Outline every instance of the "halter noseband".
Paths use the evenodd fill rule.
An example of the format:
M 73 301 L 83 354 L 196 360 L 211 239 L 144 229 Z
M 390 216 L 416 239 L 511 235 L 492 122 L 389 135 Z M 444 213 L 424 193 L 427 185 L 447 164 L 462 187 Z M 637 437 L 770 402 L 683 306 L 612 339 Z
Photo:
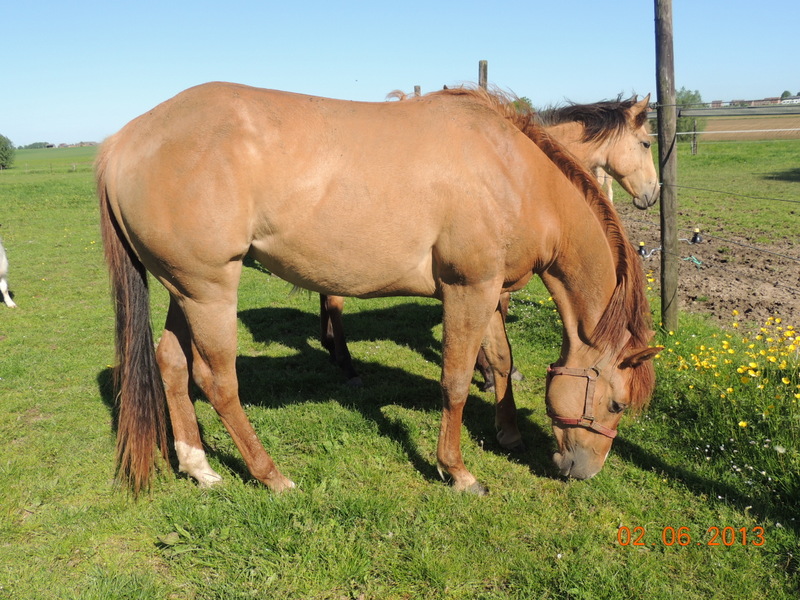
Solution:
M 547 414 L 555 424 L 563 426 L 574 426 L 586 428 L 612 439 L 617 436 L 617 430 L 606 427 L 596 422 L 593 413 L 593 400 L 595 383 L 601 371 L 598 367 L 592 367 L 588 369 L 580 369 L 550 365 L 547 371 L 547 378 L 548 384 L 553 376 L 562 375 L 586 378 L 587 382 L 583 415 L 579 418 L 568 418 L 556 415 L 548 406 Z

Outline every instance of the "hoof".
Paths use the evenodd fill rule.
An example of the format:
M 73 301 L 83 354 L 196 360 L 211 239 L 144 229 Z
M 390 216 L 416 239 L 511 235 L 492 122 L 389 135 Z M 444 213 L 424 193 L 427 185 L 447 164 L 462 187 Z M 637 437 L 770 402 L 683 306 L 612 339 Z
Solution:
M 362 381 L 360 377 L 361 376 L 355 376 L 349 379 L 348 379 L 345 385 L 348 387 L 354 388 L 358 388 L 362 387 Z
M 270 490 L 276 493 L 284 493 L 291 490 L 297 489 L 295 483 L 287 478 L 283 477 L 281 481 L 274 481 L 267 484 Z
M 489 494 L 488 488 L 476 481 L 471 485 L 464 489 L 463 491 L 470 494 L 480 496 L 485 496 Z
M 522 454 L 526 452 L 526 446 L 520 439 L 517 443 L 509 447 L 503 447 L 506 451 L 512 454 Z
M 495 391 L 495 387 L 494 383 L 489 383 L 487 382 L 480 385 L 480 387 L 481 391 L 484 392 L 491 393 Z
M 468 493 L 473 495 L 484 496 L 489 493 L 489 489 L 470 476 L 472 482 L 468 484 L 463 482 L 453 481 L 453 489 L 458 492 Z M 440 470 L 440 475 L 442 474 Z
M 220 484 L 223 480 L 221 476 L 216 473 L 212 471 L 211 473 L 204 473 L 196 479 L 198 486 L 202 489 L 208 489 L 216 486 Z
M 514 434 L 510 436 L 506 436 L 502 430 L 497 432 L 497 439 L 502 448 L 508 452 L 517 453 L 521 453 L 525 451 L 525 446 L 519 433 Z

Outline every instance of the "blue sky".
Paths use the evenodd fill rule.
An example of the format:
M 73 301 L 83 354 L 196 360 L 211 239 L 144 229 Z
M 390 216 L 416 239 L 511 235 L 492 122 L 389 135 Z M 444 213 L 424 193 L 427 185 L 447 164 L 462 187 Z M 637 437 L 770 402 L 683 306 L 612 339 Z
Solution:
M 571 100 L 589 102 L 624 95 L 656 93 L 653 0 L 580 0 L 509 2 L 491 8 L 488 2 L 433 0 L 324 2 L 316 0 L 269 1 L 141 0 L 135 1 L 29 0 L 5 3 L 2 9 L 3 64 L 0 68 L 0 132 L 19 146 L 44 140 L 55 144 L 102 140 L 135 117 L 186 88 L 205 81 L 220 80 L 352 100 L 381 101 L 395 88 L 410 92 L 418 84 L 424 92 L 477 80 L 478 60 L 488 60 L 489 83 L 531 99 L 536 107 Z M 798 40 L 799 0 L 728 1 L 673 0 L 676 86 L 699 90 L 705 101 L 765 97 L 800 91 L 800 44 Z

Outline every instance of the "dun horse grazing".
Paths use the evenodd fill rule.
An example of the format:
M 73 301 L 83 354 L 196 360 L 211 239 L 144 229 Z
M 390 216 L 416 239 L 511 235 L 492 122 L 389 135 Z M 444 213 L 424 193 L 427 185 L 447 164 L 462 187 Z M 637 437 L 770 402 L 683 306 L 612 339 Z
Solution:
M 563 145 L 587 170 L 595 174 L 601 182 L 611 188 L 600 176 L 608 177 L 606 171 L 614 177 L 632 197 L 636 208 L 645 209 L 657 202 L 659 194 L 658 178 L 650 148 L 651 144 L 647 126 L 647 117 L 650 95 L 638 102 L 635 96 L 629 100 L 604 101 L 588 104 L 571 104 L 538 112 L 536 117 L 550 135 Z M 321 295 L 320 300 L 321 343 L 328 351 L 332 359 L 343 371 L 350 385 L 361 385 L 361 380 L 354 366 L 347 346 L 343 323 L 344 298 Z M 485 391 L 492 391 L 494 383 L 485 355 L 480 351 L 475 365 L 486 381 L 481 388 Z M 509 297 L 505 295 L 500 299 L 507 312 Z M 520 377 L 519 372 L 515 370 L 513 375 Z
M 552 292 L 565 326 L 561 356 L 549 372 L 546 400 L 559 448 L 554 457 L 562 475 L 588 479 L 602 468 L 623 409 L 644 405 L 654 386 L 648 310 L 640 264 L 596 182 L 572 161 L 529 117 L 509 113 L 506 100 L 480 91 L 458 90 L 434 93 L 412 102 L 382 103 L 348 102 L 215 82 L 189 89 L 128 124 L 104 144 L 96 165 L 102 231 L 116 309 L 119 474 L 137 492 L 149 484 L 159 451 L 167 454 L 167 405 L 180 469 L 206 486 L 221 480 L 207 462 L 189 392 L 190 379 L 198 384 L 225 424 L 253 476 L 277 492 L 294 486 L 262 447 L 239 402 L 236 369 L 237 290 L 244 258 L 249 255 L 292 284 L 323 294 L 363 297 L 414 295 L 438 297 L 443 303 L 442 419 L 437 451 L 439 471 L 448 472 L 457 490 L 486 491 L 463 463 L 460 445 L 462 415 L 478 350 L 482 343 L 496 378 L 496 422 L 500 444 L 511 449 L 521 443 L 510 379 L 512 358 L 497 300 L 502 292 L 520 288 L 537 272 Z M 168 289 L 170 301 L 165 328 L 155 353 L 150 328 L 146 270 Z

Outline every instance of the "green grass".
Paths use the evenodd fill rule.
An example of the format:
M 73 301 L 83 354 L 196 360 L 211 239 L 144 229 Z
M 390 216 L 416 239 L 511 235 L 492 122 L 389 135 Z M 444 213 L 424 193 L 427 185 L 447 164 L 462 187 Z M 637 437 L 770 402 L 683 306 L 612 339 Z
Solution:
M 737 327 L 730 332 L 722 332 L 693 323 L 678 335 L 665 335 L 666 348 L 661 361 L 661 402 L 658 410 L 663 418 L 674 423 L 678 435 L 689 450 L 688 455 L 728 469 L 724 479 L 731 487 L 749 488 L 750 503 L 761 508 L 777 503 L 796 508 L 800 494 L 800 362 L 798 351 L 800 344 L 800 331 L 771 317 L 764 326 L 751 332 L 740 332 Z
M 0 173 L 3 234 L 11 263 L 11 286 L 20 309 L 0 312 L 0 598 L 29 599 L 395 598 L 466 599 L 547 598 L 796 598 L 798 589 L 797 414 L 789 396 L 762 418 L 764 394 L 787 393 L 781 378 L 791 371 L 770 371 L 767 392 L 735 381 L 747 353 L 776 345 L 745 332 L 714 329 L 696 317 L 684 316 L 679 334 L 662 337 L 667 349 L 657 363 L 659 383 L 650 409 L 639 417 L 625 416 L 605 469 L 591 481 L 567 483 L 555 478 L 549 459 L 553 443 L 543 404 L 543 376 L 546 365 L 557 357 L 560 341 L 558 316 L 538 283 L 515 296 L 509 326 L 516 362 L 528 378 L 515 387 L 527 452 L 509 457 L 494 442 L 492 398 L 473 388 L 464 419 L 464 454 L 468 466 L 492 491 L 482 498 L 454 493 L 435 473 L 435 448 L 439 424 L 440 306 L 431 300 L 397 299 L 347 302 L 346 320 L 352 352 L 366 385 L 350 390 L 317 341 L 317 298 L 306 293 L 289 294 L 290 286 L 253 265 L 245 268 L 240 294 L 239 369 L 242 401 L 264 445 L 301 490 L 277 496 L 251 480 L 224 427 L 204 400 L 196 404 L 212 466 L 226 477 L 223 486 L 203 491 L 183 477 L 162 473 L 150 494 L 136 501 L 114 484 L 114 441 L 109 384 L 113 322 L 89 168 L 70 169 L 77 156 L 70 151 L 18 151 L 16 168 Z M 709 546 L 711 528 L 764 529 L 765 545 Z M 723 339 L 735 346 L 734 362 L 708 370 L 701 363 L 721 352 Z M 620 526 L 645 529 L 645 546 L 621 545 L 617 538 Z M 663 544 L 662 531 L 689 527 L 693 543 L 685 546 Z M 166 307 L 165 292 L 153 287 L 153 320 L 158 332 Z M 780 439 L 772 429 L 794 424 L 793 438 Z M 752 478 L 732 467 L 766 472 Z M 733 395 L 727 394 L 726 376 L 737 386 Z M 772 365 L 764 354 L 762 373 Z M 722 205 L 719 220 L 730 216 Z
M 38 149 L 24 150 L 17 150 L 12 168 L 16 177 L 20 172 L 28 175 L 33 173 L 48 174 L 76 172 L 90 172 L 97 148 L 90 146 L 83 147 Z
M 744 237 L 753 241 L 770 243 L 782 239 L 796 240 L 800 225 L 800 206 L 796 190 L 800 177 L 798 158 L 800 154 L 800 140 L 773 140 L 768 141 L 718 142 L 700 143 L 697 155 L 691 155 L 690 144 L 678 144 L 678 207 L 677 223 L 682 235 L 696 228 L 723 238 L 731 236 Z M 640 215 L 631 217 L 657 221 L 658 205 L 650 210 L 653 214 L 647 217 Z M 615 183 L 615 193 L 621 198 L 625 196 L 619 185 Z

